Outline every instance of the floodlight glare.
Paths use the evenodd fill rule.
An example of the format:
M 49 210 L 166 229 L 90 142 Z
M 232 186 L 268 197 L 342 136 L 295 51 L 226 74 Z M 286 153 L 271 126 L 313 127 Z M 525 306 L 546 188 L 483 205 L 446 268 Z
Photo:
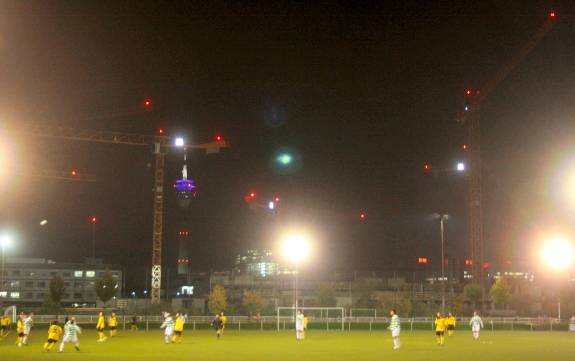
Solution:
M 288 257 L 296 261 L 297 261 L 306 255 L 308 248 L 306 241 L 302 237 L 296 236 L 292 236 L 285 241 L 284 247 L 284 251 Z
M 458 163 L 457 166 L 457 170 L 459 171 L 463 171 L 465 170 L 465 166 L 464 163 Z
M 272 201 L 270 201 L 268 205 L 268 208 L 271 210 L 275 209 L 274 208 L 274 202 Z
M 545 248 L 543 250 L 543 255 L 546 260 L 550 266 L 557 268 L 563 267 L 569 264 L 571 261 L 573 253 L 573 249 L 571 247 L 567 242 L 563 240 L 557 239 L 558 240 L 553 240 L 546 244 Z
M 175 141 L 175 145 L 178 146 L 184 146 L 184 139 L 182 138 L 176 138 Z
M 6 246 L 10 243 L 10 239 L 7 237 L 5 236 L 0 238 L 0 244 L 2 247 Z

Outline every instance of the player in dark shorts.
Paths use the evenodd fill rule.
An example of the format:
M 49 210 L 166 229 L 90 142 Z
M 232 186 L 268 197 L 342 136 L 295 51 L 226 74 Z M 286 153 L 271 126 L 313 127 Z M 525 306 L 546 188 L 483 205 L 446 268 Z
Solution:
M 220 338 L 221 332 L 223 325 L 222 321 L 220 317 L 220 314 L 216 314 L 216 318 L 212 321 L 211 326 L 214 326 L 216 331 L 218 341 Z

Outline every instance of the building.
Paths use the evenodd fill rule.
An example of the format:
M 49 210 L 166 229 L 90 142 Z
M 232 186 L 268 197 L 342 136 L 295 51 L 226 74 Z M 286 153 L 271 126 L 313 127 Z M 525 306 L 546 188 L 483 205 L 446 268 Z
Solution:
M 0 295 L 3 299 L 4 305 L 16 305 L 20 307 L 41 307 L 43 302 L 43 294 L 49 290 L 49 285 L 52 278 L 58 275 L 63 279 L 66 290 L 64 297 L 61 303 L 62 307 L 92 307 L 96 305 L 97 297 L 94 289 L 95 281 L 105 273 L 106 269 L 110 270 L 114 278 L 118 283 L 118 295 L 122 295 L 122 269 L 120 265 L 104 264 L 102 259 L 88 259 L 86 263 L 57 263 L 53 261 L 39 258 L 6 258 L 4 263 L 3 284 Z
M 275 260 L 273 256 L 273 252 L 264 250 L 248 250 L 245 254 L 237 256 L 235 272 L 242 275 L 251 275 L 264 277 L 269 276 L 274 276 L 280 273 L 279 265 Z

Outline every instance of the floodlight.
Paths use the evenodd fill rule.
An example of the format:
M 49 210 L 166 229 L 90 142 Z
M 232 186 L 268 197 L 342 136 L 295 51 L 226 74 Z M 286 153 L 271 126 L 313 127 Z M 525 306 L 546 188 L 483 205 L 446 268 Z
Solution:
M 560 239 L 556 239 L 548 242 L 543 250 L 543 255 L 549 265 L 556 268 L 560 268 L 568 265 L 571 261 L 573 254 L 573 250 L 570 245 L 570 244 L 565 241 Z
M 182 138 L 176 138 L 175 141 L 175 146 L 184 146 L 184 139 Z

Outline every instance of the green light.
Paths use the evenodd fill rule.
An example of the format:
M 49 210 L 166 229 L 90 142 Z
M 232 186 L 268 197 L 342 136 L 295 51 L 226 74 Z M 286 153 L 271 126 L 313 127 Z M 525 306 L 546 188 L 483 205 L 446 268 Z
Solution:
M 292 157 L 291 155 L 287 154 L 283 154 L 279 156 L 278 155 L 277 160 L 278 162 L 284 165 L 287 165 L 291 163 L 293 158 Z

